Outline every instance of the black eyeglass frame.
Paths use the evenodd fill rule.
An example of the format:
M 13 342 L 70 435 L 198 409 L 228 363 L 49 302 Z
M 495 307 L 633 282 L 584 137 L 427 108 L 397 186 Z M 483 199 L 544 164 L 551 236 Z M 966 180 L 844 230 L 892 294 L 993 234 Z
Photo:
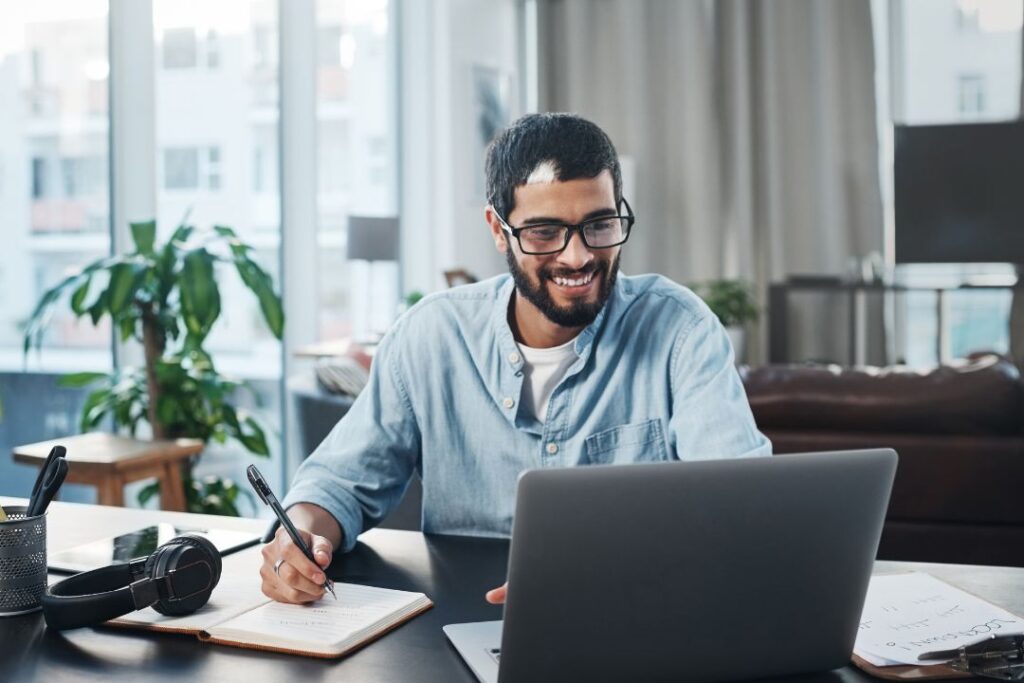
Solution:
M 529 255 L 548 255 L 562 252 L 568 245 L 574 233 L 578 233 L 584 245 L 589 249 L 606 249 L 622 245 L 628 240 L 635 222 L 635 215 L 627 200 L 623 196 L 620 200 L 626 209 L 628 215 L 616 215 L 600 216 L 586 220 L 578 224 L 558 223 L 542 223 L 514 228 L 495 210 L 494 214 L 507 232 L 516 238 L 522 252 Z M 528 251 L 523 245 L 520 235 L 524 231 L 546 226 L 557 226 L 566 228 L 564 244 L 560 248 L 542 252 Z M 617 218 L 623 221 L 626 227 L 625 236 L 622 240 L 611 245 L 595 246 L 588 244 L 584 228 L 594 223 L 612 218 Z

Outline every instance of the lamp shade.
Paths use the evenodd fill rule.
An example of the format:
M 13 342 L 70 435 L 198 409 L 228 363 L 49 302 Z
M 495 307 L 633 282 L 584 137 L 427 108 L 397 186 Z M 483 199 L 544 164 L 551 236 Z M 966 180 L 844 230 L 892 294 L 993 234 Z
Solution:
M 350 260 L 383 261 L 398 261 L 399 220 L 397 217 L 348 216 L 347 257 Z

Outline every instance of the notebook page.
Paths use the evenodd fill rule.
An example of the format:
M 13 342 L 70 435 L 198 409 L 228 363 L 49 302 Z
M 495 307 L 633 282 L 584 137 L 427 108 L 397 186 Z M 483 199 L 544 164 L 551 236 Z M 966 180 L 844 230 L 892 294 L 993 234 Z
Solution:
M 169 630 L 196 631 L 204 631 L 270 601 L 261 591 L 261 577 L 255 573 L 242 575 L 223 574 L 206 605 L 190 615 L 175 617 L 163 615 L 150 608 L 130 613 L 111 622 L 116 625 L 153 626 Z
M 855 645 L 855 653 L 893 664 L 921 664 L 917 657 L 924 652 L 954 649 L 977 642 L 990 635 L 1020 633 L 1024 628 L 1024 620 L 1003 609 L 921 571 L 899 574 L 872 576 Z
M 258 608 L 240 615 L 208 631 L 214 637 L 242 639 L 248 636 L 259 637 L 259 642 L 266 644 L 276 643 L 300 648 L 305 645 L 317 650 L 339 646 L 349 639 L 371 633 L 378 623 L 390 620 L 396 616 L 408 612 L 410 607 L 426 599 L 423 594 L 336 582 L 337 601 L 328 594 L 315 603 L 308 605 L 299 605 L 270 602 Z

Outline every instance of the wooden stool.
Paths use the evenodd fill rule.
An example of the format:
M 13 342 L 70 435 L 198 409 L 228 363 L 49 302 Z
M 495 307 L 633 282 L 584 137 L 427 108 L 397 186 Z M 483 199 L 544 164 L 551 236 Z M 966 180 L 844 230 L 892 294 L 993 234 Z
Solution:
M 161 509 L 173 511 L 185 511 L 186 503 L 181 473 L 181 461 L 202 451 L 204 443 L 195 439 L 180 439 L 172 441 L 145 441 L 105 433 L 95 432 L 15 447 L 12 454 L 15 462 L 41 467 L 52 446 L 59 444 L 67 448 L 68 473 L 66 482 L 96 485 L 98 504 L 124 507 L 124 484 L 146 478 L 155 477 L 159 480 Z

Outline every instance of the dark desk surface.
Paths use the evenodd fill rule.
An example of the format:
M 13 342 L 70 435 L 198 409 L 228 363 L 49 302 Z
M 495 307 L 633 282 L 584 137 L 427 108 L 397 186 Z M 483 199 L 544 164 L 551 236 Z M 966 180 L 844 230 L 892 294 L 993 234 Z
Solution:
M 442 625 L 454 622 L 499 619 L 501 610 L 484 602 L 483 592 L 502 583 L 507 559 L 507 542 L 495 540 L 432 536 L 403 531 L 375 530 L 365 534 L 355 552 L 337 561 L 330 574 L 338 580 L 425 592 L 435 603 L 434 608 L 345 659 L 328 661 L 200 643 L 194 636 L 149 633 L 108 628 L 82 629 L 61 634 L 46 631 L 41 614 L 0 619 L 0 680 L 78 681 L 85 680 L 123 681 L 162 680 L 271 682 L 285 680 L 310 682 L 330 679 L 379 682 L 390 681 L 476 681 L 441 631 Z M 215 524 L 221 528 L 263 531 L 264 521 L 205 517 L 197 515 L 56 503 L 49 509 L 48 540 L 51 552 L 160 521 L 194 525 Z M 878 571 L 919 567 L 1019 613 L 1024 613 L 1024 569 L 892 563 L 877 564 Z M 843 670 L 793 679 L 801 681 L 860 681 L 873 680 L 849 666 Z M 255 566 L 257 547 L 224 558 L 226 571 Z

